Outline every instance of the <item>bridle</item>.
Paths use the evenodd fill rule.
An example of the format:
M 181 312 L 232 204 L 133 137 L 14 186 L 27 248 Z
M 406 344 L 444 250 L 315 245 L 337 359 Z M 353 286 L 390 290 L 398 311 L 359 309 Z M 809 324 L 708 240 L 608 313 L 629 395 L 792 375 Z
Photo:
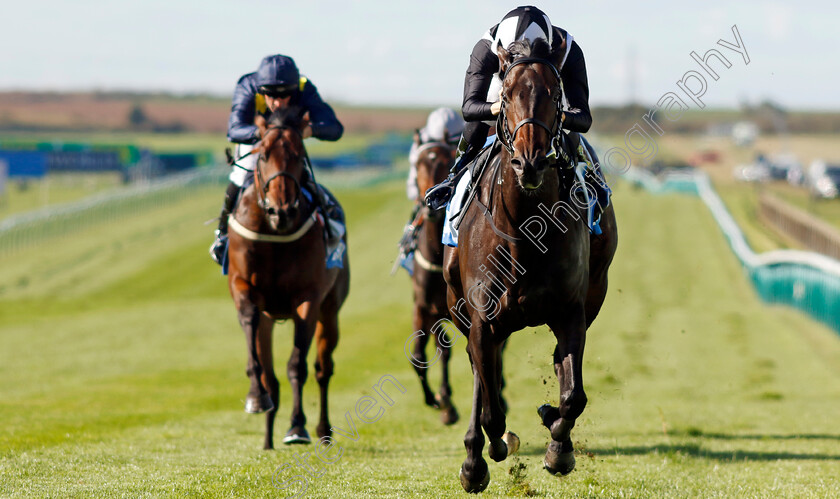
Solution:
M 555 77 L 555 83 L 552 94 L 552 99 L 555 103 L 556 109 L 555 118 L 551 126 L 534 117 L 524 118 L 516 124 L 512 133 L 508 130 L 507 121 L 507 99 L 503 94 L 501 100 L 501 108 L 497 120 L 497 133 L 500 141 L 512 158 L 516 153 L 513 144 L 517 133 L 522 126 L 530 124 L 545 129 L 550 138 L 551 150 L 545 157 L 550 158 L 559 156 L 566 161 L 566 164 L 570 164 L 569 158 L 562 145 L 563 137 L 561 116 L 563 112 L 562 93 L 562 82 L 559 70 L 550 61 L 540 58 L 525 57 L 516 60 L 509 65 L 502 77 L 503 84 L 514 67 L 526 64 L 541 64 L 547 66 Z
M 275 179 L 285 177 L 289 178 L 294 182 L 295 188 L 295 200 L 291 208 L 298 209 L 302 195 L 302 188 L 297 178 L 293 175 L 285 171 L 279 171 L 264 180 L 261 167 L 268 159 L 268 154 L 261 151 L 259 157 L 257 164 L 254 170 L 257 190 L 258 203 L 266 215 L 277 215 L 277 210 L 269 204 L 268 197 L 268 190 L 271 182 Z M 300 131 L 293 127 L 289 126 L 270 126 L 266 128 L 266 132 L 270 130 L 280 130 L 287 129 L 295 131 L 299 135 L 301 135 Z

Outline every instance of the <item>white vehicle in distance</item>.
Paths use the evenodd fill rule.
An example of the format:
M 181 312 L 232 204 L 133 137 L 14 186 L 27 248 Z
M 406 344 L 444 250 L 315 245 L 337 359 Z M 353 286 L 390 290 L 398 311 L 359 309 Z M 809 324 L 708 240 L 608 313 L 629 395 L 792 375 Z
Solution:
M 810 166 L 807 180 L 810 192 L 813 196 L 826 199 L 838 197 L 838 193 L 840 193 L 840 163 L 828 164 L 822 160 L 815 160 Z

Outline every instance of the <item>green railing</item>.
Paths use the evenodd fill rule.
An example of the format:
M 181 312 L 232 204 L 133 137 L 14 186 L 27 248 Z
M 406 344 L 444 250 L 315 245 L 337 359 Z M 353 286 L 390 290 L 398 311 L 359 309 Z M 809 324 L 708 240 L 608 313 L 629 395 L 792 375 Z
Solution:
M 707 175 L 699 171 L 667 175 L 660 179 L 643 170 L 631 168 L 625 176 L 627 180 L 652 192 L 687 192 L 697 194 L 709 208 L 760 297 L 767 302 L 785 304 L 799 309 L 840 332 L 840 261 L 812 252 L 792 250 L 780 250 L 757 254 L 748 245 L 741 230 L 714 189 Z
M 140 214 L 150 209 L 183 200 L 192 197 L 196 190 L 211 185 L 219 185 L 219 203 L 222 197 L 222 186 L 226 184 L 230 168 L 225 166 L 196 169 L 158 181 L 102 193 L 74 203 L 51 206 L 38 210 L 8 217 L 0 221 L 0 255 L 18 251 L 53 238 L 70 235 L 88 227 L 105 222 L 117 221 L 126 217 Z M 317 180 L 331 188 L 368 188 L 387 181 L 405 178 L 406 172 L 378 167 L 374 168 L 329 172 L 316 172 Z

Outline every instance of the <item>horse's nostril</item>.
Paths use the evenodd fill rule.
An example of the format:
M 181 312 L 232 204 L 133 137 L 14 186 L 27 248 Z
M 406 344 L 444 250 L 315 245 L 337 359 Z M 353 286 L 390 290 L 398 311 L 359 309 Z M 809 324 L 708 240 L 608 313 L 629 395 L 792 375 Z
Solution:
M 511 159 L 511 163 L 515 168 L 520 169 L 522 168 L 523 164 L 523 163 L 522 159 L 518 157 L 515 157 Z

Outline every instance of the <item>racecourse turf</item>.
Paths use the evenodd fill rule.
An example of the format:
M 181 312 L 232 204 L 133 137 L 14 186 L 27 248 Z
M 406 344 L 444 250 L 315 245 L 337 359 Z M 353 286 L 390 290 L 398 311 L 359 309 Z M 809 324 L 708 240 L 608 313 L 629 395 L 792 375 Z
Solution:
M 577 469 L 565 478 L 549 476 L 540 466 L 549 434 L 539 423 L 535 408 L 545 402 L 558 403 L 558 386 L 551 367 L 553 337 L 544 326 L 515 333 L 505 354 L 509 428 L 523 439 L 520 453 L 499 464 L 488 460 L 492 480 L 484 496 L 595 497 L 840 497 L 840 336 L 791 309 L 766 306 L 759 301 L 705 206 L 695 197 L 649 195 L 618 184 L 615 196 L 621 238 L 605 307 L 589 333 L 583 368 L 589 403 L 572 434 L 577 448 Z M 261 450 L 264 417 L 244 414 L 246 350 L 224 279 L 206 254 L 212 230 L 201 223 L 217 214 L 222 187 L 197 191 L 191 199 L 5 255 L 0 270 L 0 497 L 284 497 L 274 485 L 304 471 L 274 471 L 298 458 L 314 466 L 309 446 Z M 330 398 L 332 425 L 347 430 L 350 416 L 358 432 L 356 439 L 335 435 L 343 454 L 334 464 L 321 465 L 302 497 L 465 497 L 456 476 L 466 453 L 462 443 L 469 411 L 471 381 L 462 339 L 452 359 L 454 399 L 463 419 L 451 428 L 440 425 L 437 411 L 423 406 L 418 381 L 402 350 L 410 333 L 410 287 L 407 275 L 388 276 L 409 207 L 398 181 L 366 189 L 334 189 L 348 213 L 352 286 L 341 316 L 341 334 Z M 405 386 L 405 394 L 386 384 L 393 402 L 376 422 L 365 424 L 355 414 L 356 403 L 386 374 Z M 282 374 L 291 344 L 289 324 L 275 328 L 276 369 Z M 310 433 L 317 422 L 317 386 L 310 377 L 304 393 Z M 287 430 L 290 402 L 288 383 L 282 375 L 278 438 Z M 440 370 L 431 368 L 431 378 L 436 385 Z

